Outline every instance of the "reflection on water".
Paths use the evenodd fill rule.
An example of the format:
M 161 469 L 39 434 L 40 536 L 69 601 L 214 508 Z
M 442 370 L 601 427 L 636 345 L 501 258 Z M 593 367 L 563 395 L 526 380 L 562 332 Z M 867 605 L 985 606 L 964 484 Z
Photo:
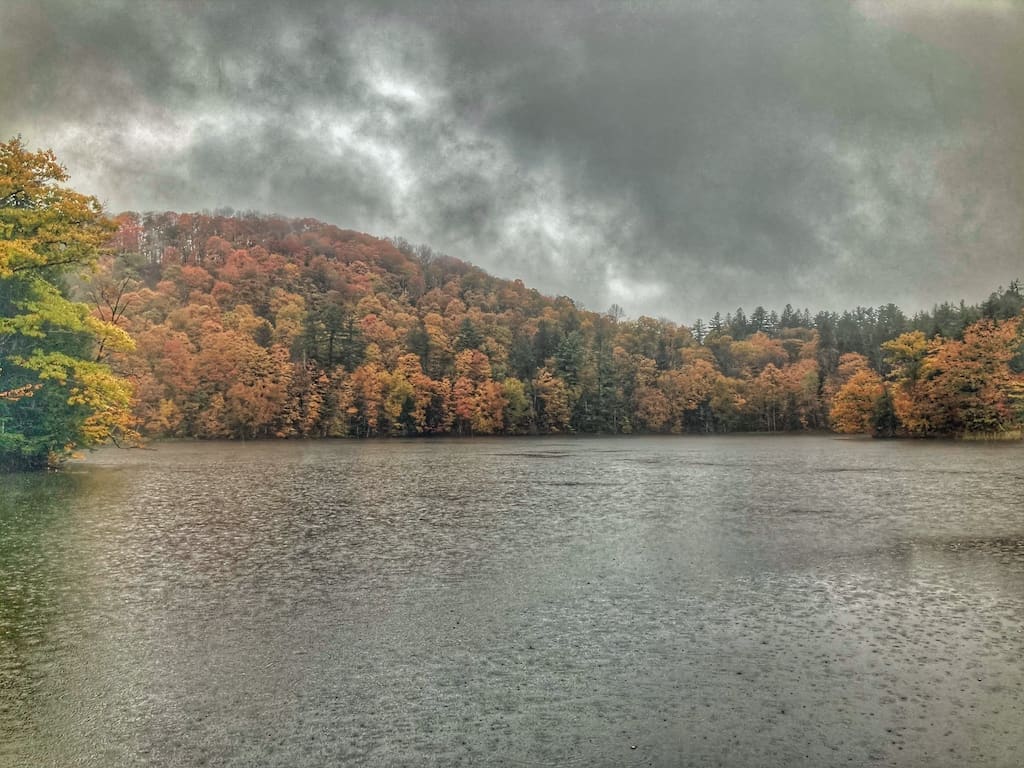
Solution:
M 1017 765 L 1024 746 L 1024 493 L 1021 446 L 736 437 L 716 439 L 578 439 L 162 445 L 155 451 L 100 452 L 64 475 L 0 478 L 0 766 L 389 765 Z

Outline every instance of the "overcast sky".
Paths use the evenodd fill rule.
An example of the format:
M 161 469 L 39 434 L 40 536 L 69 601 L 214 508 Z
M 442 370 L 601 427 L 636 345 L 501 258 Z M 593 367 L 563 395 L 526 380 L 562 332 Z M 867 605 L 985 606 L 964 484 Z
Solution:
M 29 146 L 54 148 L 77 188 L 96 195 L 112 210 L 203 210 L 223 207 L 313 217 L 348 228 L 423 243 L 549 293 L 570 295 L 592 310 L 619 303 L 629 316 L 653 315 L 684 323 L 741 306 L 839 308 L 895 302 L 912 311 L 949 298 L 976 301 L 1024 271 L 1024 5 L 1018 0 L 817 0 L 630 2 L 504 0 L 500 2 L 304 2 L 164 0 L 4 0 L 0 7 L 0 138 L 21 134 Z

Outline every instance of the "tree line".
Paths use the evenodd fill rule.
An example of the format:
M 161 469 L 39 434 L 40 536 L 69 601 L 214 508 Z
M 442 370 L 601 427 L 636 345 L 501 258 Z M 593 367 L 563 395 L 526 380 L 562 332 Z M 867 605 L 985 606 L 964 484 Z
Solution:
M 1000 289 L 979 305 L 943 305 L 908 318 L 896 305 L 836 312 L 740 310 L 686 327 L 666 320 L 587 311 L 566 297 L 550 297 L 425 247 L 341 229 L 314 220 L 245 214 L 126 213 L 107 220 L 96 201 L 63 188 L 66 176 L 50 153 L 30 153 L 16 139 L 0 149 L 0 465 L 43 466 L 76 445 L 135 437 L 255 438 L 584 433 L 692 433 L 817 430 L 895 435 L 1015 434 L 1024 420 L 1021 312 L 1024 305 L 1019 282 Z
M 944 304 L 909 318 L 894 305 L 836 312 L 741 310 L 687 327 L 655 318 L 622 319 L 621 311 L 585 311 L 567 297 L 548 298 L 516 281 L 498 279 L 464 262 L 400 240 L 388 241 L 309 220 L 164 213 L 121 215 L 114 249 L 89 289 L 102 298 L 116 289 L 118 300 L 94 302 L 102 320 L 120 324 L 136 341 L 136 349 L 119 356 L 120 371 L 136 385 L 135 415 L 144 435 L 213 438 L 322 437 L 448 434 L 655 433 L 822 430 L 917 435 L 1013 432 L 1021 424 L 1021 290 L 1015 281 L 978 306 Z

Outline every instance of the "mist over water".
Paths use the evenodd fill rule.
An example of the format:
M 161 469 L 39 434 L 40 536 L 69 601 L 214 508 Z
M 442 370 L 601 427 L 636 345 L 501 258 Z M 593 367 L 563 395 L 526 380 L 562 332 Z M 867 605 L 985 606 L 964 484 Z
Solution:
M 473 765 L 778 765 L 1011 766 L 1024 748 L 1024 483 L 1022 446 L 734 436 L 719 438 L 429 440 L 370 442 L 158 444 L 153 451 L 102 451 L 58 475 L 4 477 L 0 491 L 0 765 L 166 766 Z

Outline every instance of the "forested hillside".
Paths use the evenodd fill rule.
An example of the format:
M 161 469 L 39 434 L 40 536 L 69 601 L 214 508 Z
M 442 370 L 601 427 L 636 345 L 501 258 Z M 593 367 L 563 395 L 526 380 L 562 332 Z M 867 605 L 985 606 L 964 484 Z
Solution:
M 94 279 L 77 287 L 102 319 L 124 327 L 136 341 L 135 351 L 115 353 L 116 366 L 134 385 L 137 426 L 145 435 L 223 438 L 380 436 L 384 435 L 776 431 L 828 429 L 881 434 L 935 435 L 1014 432 L 1024 417 L 1020 314 L 1024 301 L 1015 282 L 979 306 L 944 304 L 909 319 L 895 306 L 838 313 L 739 311 L 688 327 L 646 317 L 626 320 L 617 308 L 605 313 L 582 310 L 566 297 L 548 298 L 516 281 L 501 280 L 457 259 L 309 220 L 165 213 L 121 215 L 112 250 Z

